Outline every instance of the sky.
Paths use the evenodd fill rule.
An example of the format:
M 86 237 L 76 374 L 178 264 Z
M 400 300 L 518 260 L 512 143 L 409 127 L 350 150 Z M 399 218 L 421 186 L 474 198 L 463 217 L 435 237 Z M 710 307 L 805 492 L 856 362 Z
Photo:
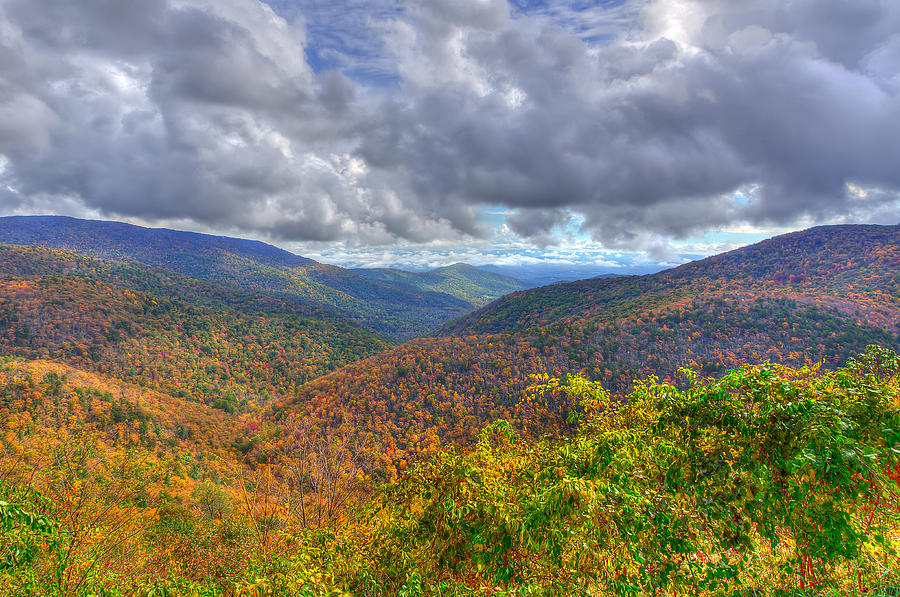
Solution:
M 396 0 L 0 0 L 0 214 L 60 214 L 261 239 L 321 261 L 351 266 L 396 266 L 421 269 L 462 261 L 476 265 L 583 264 L 610 268 L 663 267 L 809 226 L 847 222 L 897 224 L 900 218 L 900 1 L 884 0 Z

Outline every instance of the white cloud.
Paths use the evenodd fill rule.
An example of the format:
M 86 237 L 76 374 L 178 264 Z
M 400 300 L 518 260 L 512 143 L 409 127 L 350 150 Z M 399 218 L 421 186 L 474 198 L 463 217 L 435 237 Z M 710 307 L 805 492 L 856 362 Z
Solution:
M 567 246 L 586 234 L 603 250 L 640 251 L 655 259 L 678 259 L 685 241 L 715 230 L 777 230 L 824 222 L 899 220 L 900 150 L 900 7 L 897 3 L 817 1 L 636 0 L 587 6 L 574 2 L 508 4 L 501 0 L 443 0 L 421 4 L 376 0 L 273 2 L 275 10 L 257 0 L 118 0 L 114 10 L 102 0 L 0 0 L 0 151 L 7 160 L 0 178 L 0 209 L 8 213 L 51 211 L 235 233 L 282 242 L 335 242 L 353 253 L 366 246 L 427 246 L 433 241 L 464 248 L 497 241 L 484 215 L 504 218 L 526 260 L 536 247 Z M 507 258 L 480 247 L 471 255 Z M 457 257 L 443 248 L 433 258 Z

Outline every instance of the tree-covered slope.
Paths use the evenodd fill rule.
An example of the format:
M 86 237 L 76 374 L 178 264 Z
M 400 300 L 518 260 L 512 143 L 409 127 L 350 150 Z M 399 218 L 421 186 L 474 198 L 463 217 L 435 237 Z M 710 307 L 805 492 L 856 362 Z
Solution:
M 596 319 L 608 319 L 611 315 L 648 308 L 678 299 L 699 297 L 722 291 L 744 291 L 755 294 L 787 295 L 792 294 L 825 299 L 828 304 L 858 306 L 887 317 L 896 317 L 900 302 L 900 226 L 846 225 L 819 227 L 775 237 L 756 244 L 650 275 L 592 279 L 543 287 L 511 294 L 482 309 L 446 325 L 438 334 L 462 336 L 480 333 L 509 333 L 565 322 L 576 324 Z
M 495 298 L 505 287 L 501 276 L 443 275 L 443 281 L 433 280 L 420 284 L 395 283 L 389 280 L 372 279 L 350 270 L 316 262 L 260 242 L 163 229 L 150 229 L 123 223 L 95 221 L 53 216 L 13 216 L 0 218 L 0 242 L 19 245 L 48 247 L 127 264 L 139 263 L 235 289 L 268 294 L 281 300 L 333 309 L 391 339 L 402 340 L 426 334 L 443 324 L 482 305 L 487 298 Z M 485 286 L 487 279 L 494 280 L 494 286 Z
M 48 275 L 16 276 L 6 275 L 0 279 L 0 351 L 17 356 L 60 360 L 85 369 L 109 374 L 127 381 L 214 404 L 230 410 L 240 408 L 252 410 L 318 376 L 385 349 L 390 344 L 369 331 L 340 317 L 324 317 L 322 313 L 304 314 L 288 310 L 246 311 L 165 298 L 84 277 Z
M 175 453 L 190 454 L 192 468 L 195 462 L 209 467 L 207 475 L 233 465 L 240 460 L 239 447 L 247 429 L 235 416 L 215 408 L 56 362 L 2 357 L 0 361 L 0 420 L 2 427 L 3 454 L 9 456 L 20 453 L 26 444 L 40 441 L 49 434 L 75 437 L 93 433 L 99 442 L 108 447 L 143 446 L 161 457 Z M 226 461 L 218 465 L 213 464 L 217 459 Z
M 887 595 L 900 584 L 897 549 L 900 545 L 900 400 L 897 353 L 873 348 L 834 372 L 746 364 L 717 380 L 706 380 L 687 370 L 684 388 L 643 379 L 625 399 L 612 396 L 599 385 L 574 376 L 560 385 L 552 378 L 534 389 L 539 395 L 563 390 L 577 405 L 579 430 L 566 438 L 527 439 L 503 420 L 482 430 L 473 449 L 446 453 L 420 466 L 384 494 L 369 515 L 377 529 L 356 560 L 369 573 L 352 578 L 379 578 L 375 595 L 411 590 L 418 595 L 510 594 L 519 595 Z
M 186 439 L 196 415 L 214 427 L 223 414 L 187 404 L 182 412 L 159 411 L 166 399 L 133 387 L 110 395 L 102 380 L 46 363 L 0 363 L 0 408 L 13 408 L 24 416 L 0 420 L 6 451 L 0 455 L 0 596 L 37 595 L 347 595 L 370 596 L 581 595 L 594 597 L 755 595 L 766 596 L 892 595 L 900 582 L 900 360 L 894 352 L 873 346 L 835 371 L 747 363 L 716 379 L 683 369 L 678 386 L 651 379 L 639 381 L 627 396 L 610 395 L 601 385 L 578 377 L 533 379 L 530 400 L 569 404 L 572 424 L 565 434 L 534 436 L 503 420 L 477 424 L 472 445 L 439 450 L 388 484 L 374 484 L 357 457 L 366 447 L 359 436 L 290 422 L 241 464 L 223 438 L 207 433 L 197 440 L 209 453 L 198 453 Z M 82 421 L 89 433 L 69 434 Z
M 230 309 L 248 313 L 291 313 L 324 320 L 335 320 L 352 326 L 357 324 L 335 310 L 323 305 L 280 298 L 269 293 L 240 288 L 179 274 L 167 269 L 154 267 L 133 261 L 120 261 L 92 258 L 71 251 L 54 249 L 38 246 L 25 246 L 0 243 L 0 276 L 36 277 L 45 275 L 82 278 L 110 284 L 121 288 L 142 292 L 157 298 L 180 300 L 212 307 Z
M 198 521 L 221 516 L 229 503 L 221 485 L 241 470 L 246 424 L 222 410 L 57 363 L 0 358 L 0 596 L 125 594 L 129 578 L 160 565 L 170 551 L 186 554 L 176 541 L 190 532 L 190 545 L 199 552 L 205 540 Z M 211 555 L 181 564 L 208 574 L 218 566 Z M 239 542 L 244 531 L 234 528 L 230 542 Z M 228 552 L 227 543 L 217 545 L 216 556 Z M 196 507 L 197 521 L 190 516 Z
M 476 307 L 480 307 L 504 295 L 527 288 L 526 283 L 511 277 L 482 270 L 466 264 L 459 263 L 423 272 L 411 272 L 394 269 L 358 269 L 352 270 L 367 279 L 387 282 L 393 285 L 428 291 L 440 292 L 454 296 Z
M 677 367 L 685 363 L 707 374 L 717 374 L 746 362 L 768 360 L 793 366 L 822 361 L 831 368 L 873 343 L 900 350 L 899 247 L 896 227 L 837 227 L 814 229 L 651 276 L 592 280 L 525 291 L 500 300 L 453 328 L 458 335 L 422 339 L 399 346 L 304 385 L 296 395 L 275 404 L 275 417 L 299 411 L 328 421 L 338 404 L 352 410 L 360 424 L 384 436 L 385 451 L 415 457 L 428 452 L 433 440 L 463 442 L 471 438 L 477 422 L 500 417 L 525 425 L 530 418 L 540 427 L 565 418 L 566 412 L 557 405 L 544 405 L 536 411 L 524 395 L 529 375 L 579 373 L 615 392 L 628 392 L 634 379 L 650 376 L 674 380 Z

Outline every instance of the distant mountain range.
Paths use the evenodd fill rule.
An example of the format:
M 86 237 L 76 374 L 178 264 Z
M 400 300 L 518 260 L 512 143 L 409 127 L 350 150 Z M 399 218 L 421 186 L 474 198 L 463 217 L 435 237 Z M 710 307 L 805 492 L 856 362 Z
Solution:
M 141 264 L 229 288 L 260 293 L 294 304 L 330 309 L 397 342 L 426 334 L 445 322 L 482 306 L 506 293 L 528 287 L 525 283 L 506 276 L 486 272 L 460 264 L 430 272 L 412 273 L 395 270 L 351 270 L 319 263 L 262 242 L 163 229 L 152 229 L 122 223 L 86 220 L 56 216 L 12 216 L 0 218 L 0 242 L 18 245 L 50 247 L 123 264 Z
M 504 265 L 479 265 L 477 269 L 509 276 L 524 282 L 530 287 L 536 287 L 563 282 L 568 282 L 599 277 L 611 277 L 619 275 L 643 275 L 660 271 L 664 267 L 653 265 L 611 266 L 606 265 L 576 264 L 540 263 L 536 264 Z
M 490 272 L 462 263 L 459 263 L 425 272 L 411 272 L 395 269 L 354 269 L 353 271 L 365 278 L 420 292 L 437 292 L 451 295 L 472 305 L 483 306 L 495 298 L 528 287 L 524 282 L 514 278 Z

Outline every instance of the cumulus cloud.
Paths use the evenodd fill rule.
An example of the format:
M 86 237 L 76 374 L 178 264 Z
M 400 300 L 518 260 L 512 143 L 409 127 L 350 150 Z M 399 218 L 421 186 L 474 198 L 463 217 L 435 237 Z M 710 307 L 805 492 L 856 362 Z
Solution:
M 671 240 L 737 225 L 784 226 L 805 222 L 900 219 L 900 169 L 900 4 L 875 0 L 746 0 L 658 0 L 599 3 L 455 0 L 400 4 L 387 0 L 354 0 L 338 8 L 318 0 L 279 0 L 270 6 L 257 0 L 46 0 L 0 0 L 0 209 L 6 212 L 57 211 L 160 222 L 174 220 L 283 241 L 338 241 L 367 245 L 490 237 L 489 227 L 476 216 L 485 205 L 513 210 L 506 223 L 514 233 L 539 245 L 552 244 L 573 221 L 607 248 L 641 249 L 663 259 L 672 256 Z
M 298 243 L 290 248 L 299 253 L 317 260 L 349 267 L 391 267 L 416 270 L 427 270 L 462 262 L 477 266 L 544 266 L 546 274 L 555 270 L 554 276 L 571 267 L 581 268 L 590 275 L 613 272 L 646 271 L 646 263 L 642 260 L 647 256 L 642 252 L 609 251 L 588 239 L 563 238 L 552 248 L 541 248 L 511 231 L 507 226 L 501 226 L 494 231 L 489 239 L 468 241 L 463 243 L 437 241 L 423 244 L 400 241 L 390 245 L 361 247 L 345 242 L 314 242 Z M 687 261 L 679 258 L 678 263 Z
M 561 240 L 562 234 L 573 220 L 572 215 L 565 210 L 557 208 L 553 209 L 545 209 L 540 208 L 534 209 L 520 210 L 511 214 L 505 222 L 509 229 L 522 237 L 531 239 L 537 245 L 543 247 L 558 244 Z

